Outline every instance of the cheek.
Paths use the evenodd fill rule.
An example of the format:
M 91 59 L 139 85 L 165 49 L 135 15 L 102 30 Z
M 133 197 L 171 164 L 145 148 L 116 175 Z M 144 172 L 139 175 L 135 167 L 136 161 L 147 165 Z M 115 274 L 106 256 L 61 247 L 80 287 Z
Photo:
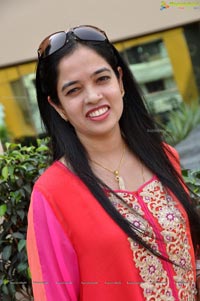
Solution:
M 116 98 L 117 96 L 118 100 L 121 96 L 121 91 L 119 86 L 114 85 L 109 87 L 103 92 L 107 93 L 105 94 L 111 98 L 114 97 L 112 98 Z
M 68 102 L 68 103 L 64 105 L 64 109 L 66 113 L 67 114 L 69 119 L 71 119 L 75 120 L 81 116 L 82 110 L 82 106 L 80 102 L 79 103 L 77 99 L 73 99 L 73 100 Z

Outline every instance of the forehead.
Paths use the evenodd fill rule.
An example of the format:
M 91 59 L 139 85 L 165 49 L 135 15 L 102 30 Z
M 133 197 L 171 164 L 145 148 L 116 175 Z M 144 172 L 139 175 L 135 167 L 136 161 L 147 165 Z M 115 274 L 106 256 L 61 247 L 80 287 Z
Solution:
M 76 49 L 69 55 L 62 58 L 59 63 L 58 67 L 58 71 L 59 77 L 64 76 L 70 76 L 70 78 L 73 74 L 74 76 L 82 73 L 91 73 L 95 72 L 98 68 L 106 67 L 110 69 L 112 69 L 108 62 L 94 50 L 82 45 Z

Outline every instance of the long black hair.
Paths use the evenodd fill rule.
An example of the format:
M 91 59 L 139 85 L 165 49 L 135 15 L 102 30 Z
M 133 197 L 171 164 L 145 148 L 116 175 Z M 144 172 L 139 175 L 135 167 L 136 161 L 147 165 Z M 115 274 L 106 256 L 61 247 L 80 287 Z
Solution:
M 78 41 L 69 35 L 68 42 L 64 47 L 55 53 L 43 59 L 39 59 L 37 67 L 36 78 L 36 85 L 38 105 L 42 119 L 48 134 L 51 138 L 53 155 L 53 159 L 57 160 L 64 156 L 66 160 L 78 177 L 82 180 L 105 210 L 122 229 L 130 237 L 159 257 L 167 259 L 166 256 L 159 254 L 141 238 L 131 224 L 125 219 L 121 215 L 115 208 L 107 197 L 103 188 L 108 188 L 93 172 L 89 164 L 89 160 L 87 151 L 78 138 L 72 125 L 68 122 L 64 121 L 47 100 L 49 95 L 55 104 L 59 104 L 57 92 L 58 68 L 58 64 L 63 57 L 72 53 L 81 44 L 92 49 L 98 54 L 104 58 L 112 68 L 118 78 L 119 77 L 118 68 L 120 66 L 123 72 L 123 84 L 125 92 L 124 97 L 124 109 L 119 123 L 122 135 L 128 147 L 160 180 L 164 186 L 171 190 L 186 210 L 189 219 L 194 248 L 200 243 L 200 220 L 198 215 L 194 208 L 188 195 L 183 187 L 182 179 L 173 166 L 169 158 L 173 155 L 163 142 L 160 132 L 147 109 L 141 92 L 128 66 L 113 45 L 107 41 L 101 42 Z

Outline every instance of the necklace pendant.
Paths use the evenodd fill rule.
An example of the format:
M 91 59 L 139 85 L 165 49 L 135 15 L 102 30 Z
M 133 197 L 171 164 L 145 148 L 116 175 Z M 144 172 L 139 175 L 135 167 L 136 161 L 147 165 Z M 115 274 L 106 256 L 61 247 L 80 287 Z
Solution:
M 118 176 L 118 182 L 120 190 L 125 190 L 125 186 L 124 181 L 122 177 Z
M 117 176 L 116 174 L 115 179 L 118 183 L 120 191 L 121 190 L 125 190 L 125 186 L 124 181 L 122 177 L 118 175 Z
M 125 186 L 123 178 L 120 176 L 119 177 L 119 172 L 120 171 L 116 170 L 112 173 L 114 173 L 115 179 L 118 183 L 120 191 L 121 190 L 125 190 Z

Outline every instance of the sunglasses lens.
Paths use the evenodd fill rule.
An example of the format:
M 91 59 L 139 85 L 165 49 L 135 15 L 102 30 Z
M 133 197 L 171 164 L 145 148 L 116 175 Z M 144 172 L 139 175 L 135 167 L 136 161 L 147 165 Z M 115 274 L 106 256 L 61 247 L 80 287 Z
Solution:
M 107 39 L 106 35 L 102 32 L 92 27 L 86 26 L 82 26 L 74 29 L 73 32 L 77 38 L 78 37 L 80 40 L 87 41 L 105 41 Z
M 50 55 L 58 50 L 64 46 L 66 41 L 66 33 L 64 32 L 58 32 L 43 41 L 40 46 L 38 50 L 39 56 L 42 58 L 44 58 Z
M 106 34 L 102 31 L 97 28 L 90 26 L 85 25 L 83 26 L 77 27 L 73 29 L 72 29 L 68 32 L 58 32 L 50 36 L 43 41 L 40 45 L 38 50 L 38 54 L 39 58 L 44 58 L 54 53 L 60 49 L 65 45 L 67 38 L 68 33 L 73 33 L 75 37 L 76 37 L 80 40 L 85 41 L 92 41 L 103 42 L 107 40 Z

